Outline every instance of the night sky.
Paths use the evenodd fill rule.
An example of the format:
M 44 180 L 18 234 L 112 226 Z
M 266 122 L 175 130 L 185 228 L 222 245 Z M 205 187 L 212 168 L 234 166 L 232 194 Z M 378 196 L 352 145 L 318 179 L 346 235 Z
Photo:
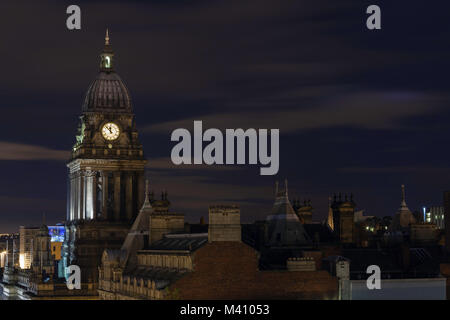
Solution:
M 449 106 L 450 44 L 450 4 L 445 0 L 425 1 L 300 0 L 292 1 L 268 0 L 186 1 L 5 1 L 0 4 L 1 118 L 0 139 L 0 232 L 15 232 L 20 225 L 40 225 L 44 212 L 48 224 L 64 221 L 66 213 L 66 165 L 75 136 L 84 94 L 98 71 L 99 55 L 103 48 L 105 28 L 109 27 L 116 69 L 131 91 L 140 138 L 149 162 L 148 171 L 151 187 L 158 194 L 166 188 L 174 211 L 185 213 L 188 221 L 197 222 L 201 216 L 207 217 L 210 203 L 240 203 L 243 223 L 264 218 L 271 210 L 275 180 L 289 179 L 289 196 L 312 199 L 315 221 L 323 221 L 327 212 L 328 196 L 335 192 L 353 192 L 358 208 L 377 216 L 394 215 L 400 203 L 400 184 L 406 184 L 407 202 L 412 211 L 424 205 L 442 205 L 442 191 L 450 188 L 450 110 Z M 259 176 L 259 166 L 191 166 L 175 167 L 170 160 L 170 152 L 175 143 L 170 141 L 170 133 L 177 128 L 193 129 L 193 120 L 203 120 L 203 128 L 280 128 L 280 170 L 277 176 Z M 66 7 L 72 4 L 80 5 L 82 12 L 82 30 L 70 32 L 66 27 Z M 376 3 L 382 8 L 382 30 L 370 31 L 366 28 L 366 7 Z

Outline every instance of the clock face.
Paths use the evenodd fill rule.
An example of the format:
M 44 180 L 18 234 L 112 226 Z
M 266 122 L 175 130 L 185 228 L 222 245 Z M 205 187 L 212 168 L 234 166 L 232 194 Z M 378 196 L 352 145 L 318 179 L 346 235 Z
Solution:
M 102 134 L 105 139 L 111 141 L 116 139 L 119 137 L 120 131 L 119 127 L 115 123 L 109 122 L 111 123 L 106 123 L 102 128 Z

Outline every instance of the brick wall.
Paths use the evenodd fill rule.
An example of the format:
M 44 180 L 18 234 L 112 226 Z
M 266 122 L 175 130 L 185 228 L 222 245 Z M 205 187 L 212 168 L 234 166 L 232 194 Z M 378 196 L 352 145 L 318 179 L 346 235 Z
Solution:
M 338 285 L 337 279 L 325 271 L 307 271 L 303 272 L 275 271 L 258 271 L 258 252 L 241 242 L 214 242 L 206 245 L 194 253 L 194 271 L 186 275 L 171 285 L 170 292 L 177 292 L 177 297 L 181 299 L 312 299 L 331 299 L 337 297 Z

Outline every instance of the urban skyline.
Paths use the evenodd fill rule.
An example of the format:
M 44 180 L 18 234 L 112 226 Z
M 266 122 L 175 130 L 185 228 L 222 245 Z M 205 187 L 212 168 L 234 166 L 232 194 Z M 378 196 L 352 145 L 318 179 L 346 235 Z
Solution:
M 65 6 L 49 0 L 42 2 L 32 14 L 27 12 L 15 21 L 24 4 L 8 4 L 6 21 L 18 23 L 13 36 L 5 34 L 3 90 L 3 124 L 0 128 L 0 300 L 175 300 L 171 311 L 180 315 L 205 314 L 209 317 L 241 313 L 241 305 L 226 306 L 233 301 L 246 300 L 259 302 L 244 304 L 244 314 L 273 315 L 272 303 L 258 304 L 262 300 L 449 300 L 450 287 L 450 208 L 449 165 L 450 116 L 448 86 L 450 45 L 441 38 L 449 34 L 443 12 L 414 0 L 406 7 L 396 3 L 372 4 L 333 0 L 278 2 L 270 0 L 184 1 L 87 1 Z M 180 300 L 225 301 L 221 307 L 179 305 Z M 57 29 L 60 17 L 66 17 L 65 26 Z
M 189 221 L 197 222 L 201 216 L 207 217 L 207 207 L 215 202 L 241 204 L 243 222 L 263 219 L 270 209 L 275 180 L 289 179 L 291 195 L 312 200 L 315 221 L 326 219 L 328 199 L 333 193 L 353 192 L 357 206 L 368 214 L 381 217 L 395 214 L 400 200 L 399 185 L 406 184 L 408 204 L 412 210 L 420 210 L 422 206 L 442 206 L 442 192 L 448 189 L 448 149 L 441 147 L 449 143 L 447 79 L 449 44 L 439 41 L 447 29 L 442 11 L 410 1 L 410 10 L 404 10 L 400 4 L 386 4 L 382 30 L 375 35 L 364 28 L 364 4 L 354 5 L 349 0 L 334 6 L 330 0 L 314 4 L 304 2 L 276 4 L 280 14 L 273 17 L 273 1 L 264 1 L 228 4 L 199 2 L 193 5 L 181 1 L 169 6 L 153 1 L 128 4 L 80 1 L 86 15 L 81 31 L 68 31 L 61 22 L 60 12 L 64 8 L 49 1 L 41 3 L 34 15 L 20 14 L 26 2 L 7 5 L 10 14 L 2 19 L 15 30 L 14 34 L 1 31 L 4 42 L 10 44 L 2 50 L 5 61 L 12 61 L 3 68 L 3 115 L 8 121 L 1 126 L 2 195 L 0 232 L 16 232 L 19 225 L 39 225 L 44 213 L 51 224 L 65 220 L 66 211 L 66 166 L 73 143 L 83 96 L 97 69 L 97 57 L 105 27 L 110 28 L 118 70 L 130 89 L 142 142 L 148 161 L 147 174 L 156 193 L 167 190 L 176 210 L 185 213 Z M 260 177 L 255 167 L 177 167 L 170 162 L 170 132 L 177 127 L 190 127 L 196 116 L 210 127 L 280 127 L 280 171 L 276 177 Z M 420 13 L 433 18 L 406 25 L 402 22 L 415 19 Z M 258 114 L 259 121 L 248 120 L 248 115 Z M 311 21 L 321 15 L 327 19 Z

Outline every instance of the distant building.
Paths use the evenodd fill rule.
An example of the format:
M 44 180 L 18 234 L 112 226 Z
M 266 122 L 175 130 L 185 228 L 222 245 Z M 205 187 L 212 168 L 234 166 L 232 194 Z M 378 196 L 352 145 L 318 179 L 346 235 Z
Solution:
M 333 215 L 332 202 L 332 198 L 330 197 L 327 199 L 329 200 L 328 205 L 328 211 L 327 224 L 332 231 L 334 231 L 334 220 Z
M 390 228 L 391 231 L 403 231 L 407 228 L 412 224 L 416 223 L 416 219 L 412 213 L 409 209 L 406 203 L 405 188 L 404 184 L 400 187 L 402 188 L 401 197 L 401 203 L 400 207 L 395 215 L 391 225 Z
M 155 212 L 147 199 L 120 250 L 105 250 L 102 257 L 102 265 L 99 272 L 99 293 L 101 298 L 109 300 L 178 299 L 196 300 L 201 299 L 337 299 L 337 279 L 324 270 L 316 271 L 315 261 L 312 257 L 290 258 L 285 261 L 287 268 L 283 271 L 259 271 L 258 251 L 241 241 L 240 211 L 238 207 L 229 205 L 211 206 L 209 210 L 209 233 L 170 233 L 164 234 L 162 239 L 152 243 L 145 242 L 150 237 L 151 227 L 147 223 Z M 276 214 L 296 214 L 287 208 L 287 193 L 277 193 Z M 285 239 L 285 234 L 278 239 Z
M 287 179 L 285 182 L 285 190 L 278 190 L 278 182 L 276 186 L 276 197 L 271 214 L 267 216 L 268 228 L 268 245 L 273 246 L 283 246 L 302 245 L 309 244 L 311 240 L 305 232 L 303 225 L 294 210 L 288 198 L 288 192 Z
M 340 252 L 341 256 L 331 256 L 326 259 L 330 266 L 338 265 L 344 261 L 346 268 L 331 270 L 332 275 L 336 274 L 339 280 L 339 291 L 343 300 L 446 300 L 446 278 L 441 275 L 441 268 L 438 257 L 433 249 L 429 250 L 422 248 L 411 248 L 404 245 L 399 247 L 392 247 L 386 250 L 378 248 L 374 249 L 366 249 L 357 248 L 345 249 Z M 367 268 L 373 264 L 380 268 L 381 289 L 368 289 L 367 280 L 371 274 L 367 274 Z
M 14 257 L 11 261 L 8 257 L 3 275 L 2 283 L 0 283 L 5 299 L 9 299 L 18 300 L 16 299 L 28 300 L 34 297 L 47 296 L 51 291 L 52 295 L 54 290 L 55 268 L 55 262 L 50 247 L 51 242 L 48 227 L 44 224 L 39 228 L 27 228 L 21 227 L 21 233 L 22 239 L 27 239 L 27 244 L 30 244 L 30 252 L 24 251 L 20 255 L 20 265 L 13 263 Z M 31 259 L 30 264 L 26 266 L 24 258 L 26 255 L 27 259 Z M 33 230 L 28 233 L 27 230 Z
M 424 245 L 428 243 L 432 244 L 437 242 L 439 233 L 436 225 L 432 223 L 417 223 L 410 226 L 410 239 L 412 244 L 419 244 Z
M 30 227 L 20 226 L 19 230 L 20 242 L 19 264 L 21 269 L 30 269 L 33 257 L 33 242 L 35 237 L 39 231 L 39 227 Z
M 8 260 L 8 253 L 10 256 L 10 262 L 13 255 L 13 250 L 12 252 L 13 246 L 17 251 L 17 244 L 19 236 L 18 234 L 0 234 L 0 269 L 4 269 L 6 265 Z M 18 259 L 15 260 L 18 262 Z M 15 244 L 12 243 L 15 242 Z
M 341 243 L 350 244 L 355 242 L 355 225 L 354 221 L 355 209 L 356 205 L 353 201 L 353 197 L 351 194 L 350 197 L 346 194 L 343 197 L 340 193 L 339 196 L 334 195 L 334 200 L 331 206 L 333 213 L 333 221 L 334 231 L 338 238 Z
M 446 238 L 445 245 L 447 250 L 450 251 L 450 191 L 445 191 L 443 195 L 444 211 L 445 230 L 445 234 Z
M 354 222 L 357 223 L 365 222 L 366 220 L 374 218 L 374 216 L 365 216 L 364 213 L 366 211 L 362 210 L 359 210 L 355 212 L 354 218 Z
M 432 206 L 430 207 L 423 207 L 423 221 L 429 223 L 435 224 L 439 229 L 445 229 L 444 208 L 443 206 Z
M 292 206 L 294 210 L 301 222 L 305 224 L 309 224 L 312 223 L 312 219 L 313 209 L 310 199 L 305 199 L 302 203 L 297 197 L 293 202 Z
M 21 269 L 30 269 L 32 265 L 33 253 L 35 246 L 36 237 L 40 231 L 40 227 L 28 227 L 20 226 L 19 231 L 20 242 L 19 261 L 19 265 Z M 55 261 L 61 261 L 61 252 L 62 246 L 64 239 L 65 229 L 63 225 L 58 225 L 56 226 L 48 226 L 48 236 L 50 237 L 51 247 L 50 245 L 51 253 L 54 257 Z

